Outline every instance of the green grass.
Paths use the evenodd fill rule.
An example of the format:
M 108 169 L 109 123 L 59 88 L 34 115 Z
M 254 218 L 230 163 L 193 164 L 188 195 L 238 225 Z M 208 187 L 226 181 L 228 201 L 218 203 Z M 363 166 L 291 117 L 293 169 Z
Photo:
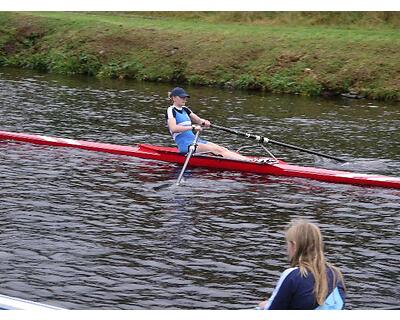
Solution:
M 399 41 L 399 29 L 386 27 L 375 29 L 366 29 L 362 27 L 350 27 L 302 26 L 276 26 L 248 25 L 229 23 L 213 23 L 202 21 L 183 20 L 176 17 L 170 18 L 151 18 L 139 15 L 110 15 L 99 13 L 75 13 L 53 12 L 33 12 L 28 15 L 39 17 L 53 19 L 57 19 L 70 22 L 69 26 L 80 28 L 88 27 L 90 25 L 94 27 L 106 24 L 117 28 L 121 26 L 129 28 L 151 28 L 155 30 L 166 31 L 173 31 L 181 33 L 189 32 L 208 33 L 218 33 L 227 36 L 249 36 L 259 38 L 263 38 L 270 36 L 274 36 L 283 37 L 289 40 L 307 40 L 314 39 L 337 40 L 341 37 L 341 41 L 346 40 L 360 41 L 365 42 L 394 40 Z
M 117 14 L 128 16 L 133 15 L 142 15 L 148 17 L 166 17 L 190 20 L 195 20 L 218 23 L 236 23 L 247 24 L 272 25 L 301 26 L 324 26 L 333 27 L 340 26 L 370 28 L 383 27 L 400 28 L 400 17 L 398 12 L 145 12 L 143 13 L 121 12 Z
M 25 12 L 21 13 L 0 13 L 0 64 L 17 66 L 65 74 L 87 74 L 100 77 L 129 78 L 151 81 L 178 81 L 186 83 L 309 95 L 334 94 L 351 91 L 376 99 L 400 99 L 400 65 L 398 56 L 400 45 L 399 30 L 395 27 L 397 14 L 389 14 L 387 20 L 368 27 L 363 25 L 369 20 L 362 15 L 364 22 L 355 23 L 354 17 L 361 17 L 355 13 L 348 15 L 324 15 L 316 14 L 307 20 L 305 14 L 295 13 L 269 16 L 265 13 L 259 15 L 245 14 L 239 15 L 204 13 L 188 13 L 178 16 L 173 13 L 103 13 Z M 369 19 L 386 16 L 365 13 Z M 295 19 L 291 22 L 285 22 L 291 14 Z M 305 22 L 323 21 L 313 26 Z M 339 18 L 341 25 L 332 25 Z M 297 18 L 298 24 L 293 26 Z

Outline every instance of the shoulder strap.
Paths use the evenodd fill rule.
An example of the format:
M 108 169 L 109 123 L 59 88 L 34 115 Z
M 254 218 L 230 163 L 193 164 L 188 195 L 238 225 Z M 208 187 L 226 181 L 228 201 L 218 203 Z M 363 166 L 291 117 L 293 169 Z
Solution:
M 186 107 L 182 107 L 183 111 L 184 109 L 185 111 L 189 116 L 192 112 L 191 109 L 185 106 Z
M 344 305 L 343 299 L 342 298 L 339 292 L 338 287 L 336 287 L 326 299 L 323 305 L 321 305 L 314 310 L 342 310 Z
M 168 119 L 173 117 L 176 118 L 176 110 L 173 106 L 169 106 L 171 107 L 168 107 L 166 112 L 165 115 L 166 119 L 168 120 Z

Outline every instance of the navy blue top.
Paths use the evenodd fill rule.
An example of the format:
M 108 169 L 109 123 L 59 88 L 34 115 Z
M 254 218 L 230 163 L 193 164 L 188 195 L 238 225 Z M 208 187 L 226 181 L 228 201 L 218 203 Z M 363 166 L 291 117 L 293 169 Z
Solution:
M 307 276 L 302 276 L 298 267 L 296 267 L 287 269 L 283 272 L 271 297 L 268 301 L 264 309 L 277 310 L 303 310 L 326 309 L 343 309 L 345 304 L 345 292 L 343 283 L 336 277 L 337 282 L 335 287 L 333 282 L 334 274 L 330 268 L 327 268 L 328 286 L 328 296 L 323 306 L 319 306 L 316 300 L 313 292 L 314 286 L 314 277 L 311 272 L 308 272 Z

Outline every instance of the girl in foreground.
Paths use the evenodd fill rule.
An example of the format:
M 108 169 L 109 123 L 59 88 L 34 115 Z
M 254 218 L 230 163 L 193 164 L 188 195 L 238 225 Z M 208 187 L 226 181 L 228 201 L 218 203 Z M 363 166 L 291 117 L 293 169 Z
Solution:
M 324 310 L 339 310 L 344 308 L 345 302 L 345 289 L 343 277 L 340 270 L 326 262 L 323 251 L 323 243 L 321 234 L 319 229 L 315 224 L 302 220 L 294 220 L 286 231 L 287 251 L 291 267 L 283 272 L 269 300 L 260 302 L 259 309 L 278 309 L 285 310 L 296 309 L 311 310 L 315 309 Z
M 193 143 L 195 136 L 192 130 L 201 131 L 202 129 L 201 124 L 206 127 L 210 127 L 210 121 L 201 118 L 194 113 L 187 107 L 185 106 L 187 99 L 189 96 L 184 89 L 177 87 L 172 90 L 169 94 L 172 105 L 167 109 L 166 114 L 167 123 L 169 130 L 181 153 L 187 153 L 189 146 Z M 200 139 L 199 138 L 197 149 L 198 152 L 210 152 L 216 155 L 231 159 L 245 161 L 251 161 L 248 157 L 244 156 L 213 143 Z

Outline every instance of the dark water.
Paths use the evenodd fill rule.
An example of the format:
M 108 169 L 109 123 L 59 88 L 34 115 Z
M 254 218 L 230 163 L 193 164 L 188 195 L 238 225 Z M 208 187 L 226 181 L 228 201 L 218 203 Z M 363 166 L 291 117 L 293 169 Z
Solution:
M 73 309 L 249 309 L 270 295 L 281 272 L 288 267 L 282 230 L 292 218 L 303 217 L 318 223 L 323 232 L 328 259 L 343 270 L 348 290 L 347 308 L 366 309 L 398 306 L 400 294 L 400 243 L 399 234 L 400 192 L 396 190 L 331 184 L 314 181 L 199 169 L 189 170 L 182 187 L 157 188 L 166 183 L 174 183 L 180 170 L 180 166 L 113 155 L 0 141 L 0 251 L 1 293 Z M 325 100 L 190 87 L 190 105 L 197 113 L 221 125 L 263 134 L 274 139 L 346 158 L 351 163 L 343 165 L 293 151 L 272 148 L 277 156 L 298 164 L 320 166 L 400 176 L 400 104 L 346 99 Z M 65 78 L 4 69 L 0 73 L 1 130 L 24 132 L 121 144 L 149 143 L 172 145 L 164 124 L 164 112 L 168 102 L 165 98 L 169 85 L 116 81 L 103 82 L 90 78 Z M 249 142 L 236 137 L 209 130 L 203 137 L 234 149 Z

